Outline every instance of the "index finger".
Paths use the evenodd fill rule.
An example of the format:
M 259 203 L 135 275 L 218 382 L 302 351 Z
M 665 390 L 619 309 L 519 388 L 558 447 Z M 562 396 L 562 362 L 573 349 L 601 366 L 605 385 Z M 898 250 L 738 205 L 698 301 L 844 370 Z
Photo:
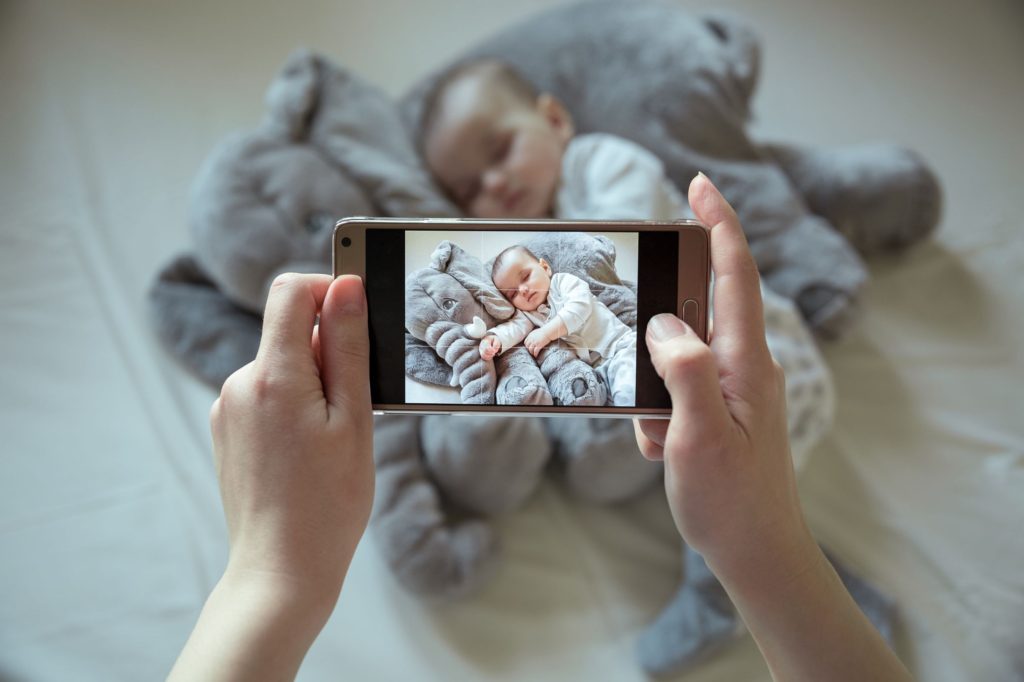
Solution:
M 763 370 L 771 366 L 765 335 L 765 328 L 758 270 L 736 213 L 707 177 L 700 173 L 690 183 L 688 195 L 690 205 L 699 221 L 710 227 L 710 244 L 712 267 L 715 276 L 713 304 L 714 316 L 714 333 L 711 339 L 711 348 L 718 354 L 724 354 L 732 368 L 754 364 Z
M 313 361 L 311 338 L 314 324 L 332 280 L 329 275 L 304 274 L 289 273 L 278 276 L 271 285 L 264 314 L 262 333 L 255 363 L 261 365 Z

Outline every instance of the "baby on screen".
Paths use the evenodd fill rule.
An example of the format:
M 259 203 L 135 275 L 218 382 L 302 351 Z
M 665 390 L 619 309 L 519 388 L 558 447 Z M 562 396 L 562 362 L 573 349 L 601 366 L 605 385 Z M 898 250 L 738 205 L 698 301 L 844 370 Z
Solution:
M 544 347 L 556 340 L 561 340 L 575 350 L 582 360 L 592 361 L 591 352 L 599 357 L 594 369 L 604 377 L 614 406 L 635 406 L 636 334 L 592 294 L 586 282 L 568 273 L 553 273 L 549 264 L 521 245 L 504 249 L 496 258 L 492 270 L 492 279 L 497 287 L 517 310 L 513 317 L 489 330 L 480 343 L 480 355 L 486 360 L 521 343 L 536 357 Z

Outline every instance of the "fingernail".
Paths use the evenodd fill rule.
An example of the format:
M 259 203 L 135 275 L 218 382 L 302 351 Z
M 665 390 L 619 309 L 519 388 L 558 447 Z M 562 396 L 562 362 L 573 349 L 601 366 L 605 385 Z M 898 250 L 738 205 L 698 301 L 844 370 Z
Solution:
M 673 315 L 668 313 L 663 313 L 652 317 L 648 324 L 647 331 L 648 336 L 652 339 L 659 342 L 666 341 L 686 333 L 686 326 L 680 319 Z
M 365 298 L 362 283 L 359 277 L 350 275 L 338 279 L 342 280 L 336 284 L 337 290 L 338 310 L 343 314 L 362 315 L 365 311 Z

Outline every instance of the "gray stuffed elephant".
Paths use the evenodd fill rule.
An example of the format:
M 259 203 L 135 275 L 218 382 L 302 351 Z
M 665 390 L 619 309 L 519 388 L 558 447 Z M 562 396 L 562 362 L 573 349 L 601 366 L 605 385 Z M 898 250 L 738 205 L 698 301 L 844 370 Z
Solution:
M 751 30 L 734 20 L 696 15 L 668 3 L 592 2 L 555 9 L 490 39 L 466 56 L 490 55 L 511 62 L 541 89 L 552 92 L 567 104 L 581 132 L 611 132 L 638 142 L 661 158 L 671 179 L 681 187 L 700 169 L 720 187 L 739 212 L 765 282 L 799 307 L 804 319 L 821 335 L 841 331 L 867 273 L 859 256 L 908 245 L 930 234 L 938 220 L 941 194 L 933 174 L 916 154 L 899 147 L 874 146 L 826 151 L 753 141 L 746 130 L 761 51 Z M 412 145 L 420 105 L 434 78 L 428 78 L 408 93 L 400 112 L 385 94 L 316 54 L 301 50 L 291 56 L 268 90 L 266 118 L 253 131 L 236 135 L 213 151 L 197 178 L 190 206 L 195 254 L 176 260 L 161 272 L 150 294 L 152 319 L 168 350 L 213 386 L 254 356 L 267 287 L 277 271 L 329 271 L 330 224 L 347 215 L 455 216 L 457 211 L 432 185 Z M 377 497 L 372 532 L 398 580 L 419 595 L 441 597 L 464 594 L 485 582 L 498 550 L 488 517 L 522 504 L 551 460 L 562 465 L 570 491 L 606 502 L 638 493 L 658 475 L 651 464 L 626 485 L 635 464 L 646 464 L 637 454 L 629 424 L 623 421 L 387 417 L 376 422 Z M 664 672 L 696 658 L 729 635 L 736 619 L 718 584 L 689 552 L 679 593 L 641 639 L 641 662 L 649 671 Z M 814 396 L 827 372 L 809 340 L 788 330 L 803 325 L 794 315 L 781 336 L 792 340 L 792 362 L 787 365 L 787 401 L 794 406 L 798 390 Z M 409 354 L 423 379 L 450 386 L 454 370 L 427 341 L 426 326 L 420 339 L 409 333 Z M 477 368 L 458 386 L 500 398 L 504 373 Z M 866 585 L 854 596 L 879 625 L 888 615 Z M 488 453 L 487 467 L 462 467 L 465 452 Z M 520 402 L 543 396 L 536 375 L 521 390 Z M 791 407 L 790 438 L 808 422 Z M 768 319 L 769 338 L 780 335 L 778 323 Z M 482 304 L 473 301 L 474 315 L 490 315 Z M 450 320 L 459 326 L 472 323 L 472 315 Z

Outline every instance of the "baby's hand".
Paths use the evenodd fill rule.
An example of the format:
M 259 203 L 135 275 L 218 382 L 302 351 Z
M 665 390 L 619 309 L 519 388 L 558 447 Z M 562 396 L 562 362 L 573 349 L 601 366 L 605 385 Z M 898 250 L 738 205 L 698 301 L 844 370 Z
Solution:
M 552 341 L 547 334 L 541 327 L 531 332 L 525 339 L 524 344 L 533 357 L 537 357 L 541 350 L 542 350 Z
M 481 341 L 479 347 L 479 352 L 483 360 L 491 360 L 501 349 L 501 345 L 496 335 L 491 334 L 484 337 Z

